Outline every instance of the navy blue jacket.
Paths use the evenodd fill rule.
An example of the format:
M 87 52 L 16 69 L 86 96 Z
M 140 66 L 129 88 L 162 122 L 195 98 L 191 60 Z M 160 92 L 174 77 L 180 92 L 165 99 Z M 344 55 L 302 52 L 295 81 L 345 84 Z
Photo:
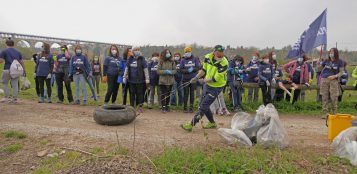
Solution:
M 254 80 L 254 78 L 258 77 L 258 70 L 260 65 L 259 61 L 256 61 L 254 64 L 251 60 L 247 65 L 246 68 L 250 68 L 250 71 L 247 71 L 247 82 L 251 83 L 254 82 L 256 83 L 257 81 Z
M 151 84 L 153 86 L 158 85 L 159 79 L 159 75 L 157 73 L 158 63 L 160 62 L 156 61 L 157 62 L 151 61 L 148 66 L 149 75 L 150 81 L 150 86 Z
M 196 76 L 199 69 L 200 68 L 200 64 L 197 58 L 196 58 L 192 55 L 191 57 L 187 58 L 182 58 L 179 64 L 180 69 L 181 70 L 177 71 L 182 73 L 182 81 L 186 82 L 189 81 Z M 188 71 L 189 68 L 193 67 L 193 71 L 191 72 Z
M 128 59 L 126 67 L 128 68 L 128 74 L 129 72 L 128 79 L 129 83 L 139 84 L 140 83 L 145 83 L 145 74 L 144 69 L 147 68 L 148 68 L 147 62 L 143 56 L 139 56 L 137 59 L 133 58 L 134 57 Z M 141 62 L 139 63 L 139 60 Z
M 343 61 L 342 60 L 334 61 L 335 62 L 328 60 L 324 60 L 326 61 L 321 62 L 321 65 L 323 68 L 321 72 L 321 76 L 322 78 L 326 78 L 332 75 L 337 75 L 342 69 L 344 65 Z
M 273 77 L 274 71 L 272 65 L 268 63 L 269 64 L 267 64 L 263 62 L 262 62 L 259 67 L 258 73 L 259 79 L 259 85 L 264 85 L 268 79 L 270 83 Z
M 229 67 L 227 73 L 227 82 L 231 82 L 235 79 L 236 80 L 241 80 L 243 81 L 245 70 L 245 69 L 244 65 L 236 65 L 234 60 L 231 60 L 229 63 Z
M 71 76 L 77 73 L 81 74 L 86 73 L 84 74 L 90 75 L 91 73 L 90 69 L 90 65 L 87 58 L 83 55 L 79 55 L 81 56 L 73 56 L 70 62 L 69 71 Z
M 46 57 L 40 55 L 38 59 L 37 58 L 36 71 L 36 76 L 39 77 L 44 77 L 48 76 L 48 74 L 52 73 L 53 68 L 54 64 L 54 62 L 52 54 L 50 54 Z
M 60 54 L 56 56 L 57 58 L 57 73 L 66 73 L 68 70 L 70 62 L 70 57 L 65 57 L 65 54 Z
M 110 56 L 104 59 L 103 68 L 103 76 L 123 76 L 125 65 L 123 65 L 124 61 L 123 63 L 122 58 L 118 57 L 114 57 Z

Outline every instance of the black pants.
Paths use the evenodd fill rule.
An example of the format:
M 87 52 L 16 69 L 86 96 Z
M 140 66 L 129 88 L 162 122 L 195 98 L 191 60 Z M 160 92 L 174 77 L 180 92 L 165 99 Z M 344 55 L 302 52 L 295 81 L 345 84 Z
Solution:
M 57 92 L 57 93 L 59 100 L 63 102 L 64 98 L 63 91 L 63 84 L 64 82 L 65 86 L 67 92 L 67 96 L 68 102 L 73 102 L 73 97 L 71 88 L 70 84 L 70 80 L 65 73 L 57 73 L 56 76 Z
M 190 84 L 184 87 L 184 109 L 187 109 L 188 99 L 189 97 L 190 101 L 190 108 L 193 108 L 194 100 L 194 91 L 196 87 L 196 85 L 194 84 Z M 181 82 L 184 83 L 188 83 L 186 82 Z M 177 90 L 179 90 L 178 88 Z
M 295 89 L 294 91 L 292 104 L 294 104 L 299 98 L 301 91 L 300 89 Z M 291 98 L 287 93 L 285 98 L 287 102 L 290 102 L 290 98 Z M 290 92 L 293 90 L 289 89 L 287 90 Z
M 272 102 L 271 99 L 271 86 L 267 86 L 266 84 L 262 85 L 259 85 L 262 91 L 263 98 L 263 102 L 265 106 L 266 105 Z
M 38 77 L 39 87 L 40 93 L 40 97 L 44 97 L 44 83 L 46 83 L 47 91 L 47 96 L 50 97 L 51 97 L 51 79 L 47 79 L 47 76 L 38 76 L 37 79 Z
M 169 106 L 170 98 L 171 91 L 172 87 L 172 85 L 160 85 L 161 97 L 160 101 L 161 100 L 162 107 L 164 108 Z
M 130 94 L 130 88 L 128 83 L 126 84 L 122 84 L 122 99 L 123 105 L 126 105 L 127 101 L 127 93 L 129 92 Z
M 142 105 L 144 102 L 145 86 L 145 84 L 143 83 L 139 83 L 137 84 L 133 83 L 129 83 L 130 93 L 130 105 L 134 107 L 137 106 L 142 106 Z
M 38 77 L 35 77 L 35 84 L 36 86 L 35 87 L 37 96 L 40 97 L 40 93 L 39 82 Z
M 109 101 L 111 97 L 111 102 L 114 103 L 115 103 L 115 100 L 116 102 L 119 87 L 119 83 L 117 83 L 118 76 L 107 76 L 107 91 L 106 93 L 104 102 L 106 103 L 110 102 Z
M 284 99 L 284 90 L 283 90 L 279 88 L 277 90 L 276 88 L 275 97 L 274 95 L 274 100 L 279 102 L 280 101 Z

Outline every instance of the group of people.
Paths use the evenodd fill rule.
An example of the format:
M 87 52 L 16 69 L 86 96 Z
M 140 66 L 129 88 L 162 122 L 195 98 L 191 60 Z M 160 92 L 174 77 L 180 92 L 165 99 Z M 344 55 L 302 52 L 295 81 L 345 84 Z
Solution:
M 283 65 L 279 65 L 275 51 L 261 57 L 259 53 L 254 53 L 246 65 L 242 56 L 236 55 L 230 59 L 224 55 L 224 47 L 220 45 L 215 46 L 213 51 L 205 56 L 202 63 L 194 54 L 191 47 L 186 47 L 182 54 L 178 52 L 172 53 L 169 49 L 165 49 L 159 53 L 154 52 L 149 60 L 142 55 L 140 48 L 126 48 L 121 56 L 118 47 L 112 44 L 102 65 L 98 56 L 94 56 L 90 61 L 79 45 L 74 47 L 75 55 L 71 55 L 66 44 L 60 47 L 61 52 L 55 55 L 50 53 L 50 46 L 44 42 L 42 52 L 32 55 L 35 62 L 35 70 L 34 75 L 39 103 L 51 102 L 52 86 L 56 85 L 57 97 L 57 103 L 64 103 L 63 85 L 66 89 L 68 102 L 74 104 L 81 104 L 80 94 L 82 90 L 82 104 L 87 105 L 87 83 L 92 94 L 91 98 L 97 100 L 99 96 L 99 86 L 100 80 L 108 85 L 104 100 L 104 105 L 115 104 L 118 96 L 119 87 L 121 86 L 122 104 L 126 106 L 128 96 L 130 100 L 130 105 L 138 109 L 138 112 L 142 112 L 144 102 L 148 102 L 148 108 L 153 108 L 156 95 L 163 114 L 170 111 L 170 105 L 181 105 L 185 113 L 194 113 L 195 94 L 200 96 L 198 111 L 191 122 L 181 126 L 189 131 L 205 114 L 210 122 L 206 128 L 216 127 L 212 113 L 229 113 L 226 107 L 222 93 L 229 87 L 229 95 L 235 112 L 242 111 L 242 97 L 244 93 L 243 84 L 247 83 L 251 85 L 248 89 L 247 102 L 257 102 L 260 87 L 264 104 L 286 100 L 290 102 L 291 98 L 293 104 L 300 99 L 304 101 L 304 89 L 309 87 L 315 74 L 319 88 L 317 99 L 322 101 L 324 119 L 328 112 L 328 104 L 331 100 L 333 114 L 337 113 L 337 102 L 343 98 L 341 85 L 347 85 L 348 75 L 345 61 L 341 60 L 337 48 L 329 49 L 328 59 L 320 59 L 315 70 L 308 61 L 308 57 L 304 55 Z M 20 52 L 13 48 L 14 42 L 9 38 L 6 42 L 7 48 L 0 52 L 0 63 L 5 62 L 2 80 L 5 95 L 1 102 L 9 101 L 16 103 L 18 91 L 18 78 L 10 77 L 10 67 L 14 60 L 18 60 L 24 69 L 23 59 Z M 8 84 L 9 80 L 13 89 L 12 99 L 10 99 Z M 73 81 L 75 86 L 75 97 L 73 97 L 70 83 Z M 357 79 L 357 67 L 351 75 Z M 215 102 L 219 104 L 213 108 Z

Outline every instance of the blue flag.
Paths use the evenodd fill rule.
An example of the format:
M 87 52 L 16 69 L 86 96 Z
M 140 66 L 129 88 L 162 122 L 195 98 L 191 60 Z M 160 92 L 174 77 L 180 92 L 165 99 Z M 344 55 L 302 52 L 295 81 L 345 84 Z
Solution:
M 303 32 L 299 39 L 294 45 L 291 51 L 289 51 L 287 58 L 299 57 L 300 56 L 310 51 L 314 48 L 321 45 L 325 45 L 326 47 L 327 41 L 327 34 L 326 19 L 327 9 L 325 9 L 321 15 L 312 23 L 310 24 L 308 29 Z

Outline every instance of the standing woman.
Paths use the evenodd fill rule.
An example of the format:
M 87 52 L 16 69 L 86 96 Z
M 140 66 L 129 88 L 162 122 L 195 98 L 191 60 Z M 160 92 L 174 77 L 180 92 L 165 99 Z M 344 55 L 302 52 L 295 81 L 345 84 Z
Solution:
M 193 113 L 194 97 L 195 99 L 194 92 L 196 87 L 196 83 L 189 83 L 191 79 L 195 77 L 200 68 L 200 64 L 197 58 L 196 59 L 192 53 L 192 48 L 190 47 L 186 47 L 184 51 L 185 51 L 184 58 L 181 60 L 180 65 L 180 69 L 183 75 L 182 82 L 182 84 L 189 84 L 187 85 L 183 85 L 184 87 L 184 112 L 187 113 Z M 188 106 L 188 99 L 190 99 L 190 105 L 188 109 Z
M 73 76 L 73 80 L 75 84 L 76 92 L 76 96 L 75 103 L 73 104 L 79 105 L 80 103 L 80 82 L 82 86 L 83 101 L 83 105 L 87 105 L 87 94 L 85 74 L 91 74 L 90 69 L 90 65 L 87 58 L 83 55 L 82 54 L 82 49 L 80 45 L 76 45 L 74 50 L 75 52 L 75 56 L 73 56 L 70 62 L 69 71 L 69 76 Z
M 130 47 L 129 47 L 125 49 L 123 54 L 123 58 L 121 62 L 124 66 L 124 72 L 126 67 L 126 66 L 129 59 L 133 58 L 132 48 Z M 127 97 L 128 91 L 130 95 L 130 93 L 129 85 L 125 83 L 122 83 L 122 101 L 123 105 L 126 105 L 127 101 Z
M 108 55 L 110 55 L 104 59 L 103 70 L 103 75 L 107 81 L 107 90 L 104 101 L 104 105 L 107 105 L 111 97 L 111 101 L 114 105 L 117 98 L 118 91 L 120 83 L 118 83 L 118 77 L 122 78 L 123 74 L 123 67 L 121 67 L 121 59 L 119 56 L 119 51 L 116 45 L 111 45 Z
M 259 60 L 260 58 L 260 54 L 258 53 L 254 53 L 251 60 L 247 65 L 246 72 L 247 70 L 247 83 L 258 83 L 259 79 L 258 75 L 258 71 L 260 64 Z M 248 91 L 248 102 L 257 102 L 258 100 L 258 98 L 259 88 L 249 88 Z M 254 96 L 252 100 L 252 95 Z M 254 95 L 253 94 L 254 92 Z
M 152 54 L 152 56 L 151 61 L 148 66 L 150 82 L 150 93 L 148 99 L 148 108 L 151 109 L 153 108 L 155 96 L 155 94 L 156 92 L 158 96 L 158 100 L 160 100 L 160 95 L 158 83 L 159 81 L 159 77 L 157 73 L 158 64 L 159 58 L 159 53 L 156 52 Z M 160 102 L 159 103 L 160 105 Z
M 93 82 L 94 88 L 96 88 L 97 95 L 96 95 L 98 99 L 99 95 L 99 90 L 100 92 L 99 86 L 102 74 L 101 63 L 99 61 L 99 57 L 97 56 L 96 55 L 92 61 L 91 66 L 91 70 L 93 73 Z
M 339 59 L 339 53 L 337 48 L 331 48 L 329 52 L 329 56 L 327 60 L 322 61 L 318 66 L 319 70 L 320 68 L 321 70 L 320 93 L 322 97 L 322 108 L 323 114 L 322 119 L 326 119 L 326 118 L 328 114 L 328 105 L 329 99 L 331 100 L 332 104 L 332 114 L 336 114 L 337 113 L 337 109 L 338 97 L 340 93 L 339 81 L 338 79 L 342 76 L 343 72 L 343 61 Z
M 128 61 L 125 69 L 123 82 L 129 85 L 130 90 L 130 102 L 131 106 L 136 107 L 134 106 L 138 107 L 138 112 L 142 114 L 142 108 L 144 101 L 144 97 L 146 89 L 146 87 L 149 87 L 149 77 L 147 61 L 146 62 L 145 57 L 143 57 L 139 48 L 133 48 L 133 58 L 130 58 Z
M 170 104 L 174 106 L 176 106 L 178 102 L 178 106 L 182 106 L 184 94 L 184 91 L 182 87 L 182 76 L 183 76 L 180 69 L 181 54 L 179 53 L 174 53 L 174 54 L 173 58 L 176 65 L 176 74 L 174 75 L 175 79 L 175 83 L 173 84 L 172 91 L 170 98 Z
M 258 83 L 261 89 L 263 97 L 263 101 L 264 105 L 266 105 L 272 102 L 271 95 L 271 83 L 273 76 L 273 68 L 271 64 L 270 63 L 269 56 L 263 56 L 263 60 L 261 63 L 259 67 L 258 73 L 259 81 Z
M 58 54 L 57 57 L 57 71 L 55 75 L 56 77 L 57 90 L 58 98 L 59 99 L 57 103 L 63 103 L 64 99 L 63 90 L 63 85 L 64 83 L 67 93 L 67 98 L 69 103 L 73 103 L 73 97 L 71 88 L 70 83 L 71 81 L 68 76 L 69 72 L 68 73 L 70 61 L 71 57 L 68 51 L 68 47 L 66 45 L 62 45 L 64 46 L 61 46 L 61 54 Z
M 161 54 L 158 69 L 157 71 L 159 75 L 159 83 L 161 91 L 162 112 L 165 113 L 170 111 L 169 106 L 170 97 L 172 86 L 173 85 L 175 80 L 174 76 L 176 73 L 176 67 L 175 63 L 172 59 L 172 55 L 170 51 L 171 50 L 166 49 L 161 52 Z
M 44 83 L 46 83 L 47 91 L 48 103 L 52 103 L 51 98 L 51 92 L 52 94 L 51 85 L 51 81 L 52 73 L 54 65 L 53 57 L 50 53 L 50 45 L 46 43 L 43 43 L 43 50 L 39 56 L 37 60 L 36 69 L 36 77 L 38 78 L 40 94 L 39 101 L 39 103 L 44 103 Z
M 242 111 L 242 105 L 243 79 L 243 75 L 245 71 L 244 63 L 244 59 L 240 55 L 236 55 L 233 60 L 230 61 L 228 70 L 227 75 L 227 81 L 232 93 L 232 97 L 233 103 L 234 112 L 237 112 Z

